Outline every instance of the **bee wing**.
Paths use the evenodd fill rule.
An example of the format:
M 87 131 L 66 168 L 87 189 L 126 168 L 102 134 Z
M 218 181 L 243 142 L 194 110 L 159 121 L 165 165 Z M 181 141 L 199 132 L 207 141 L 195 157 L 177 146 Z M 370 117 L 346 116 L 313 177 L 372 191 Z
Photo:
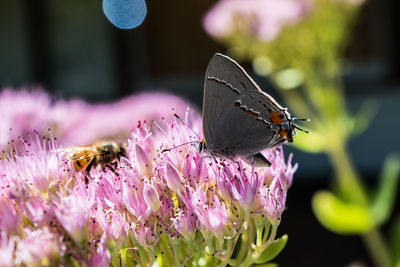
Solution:
M 63 159 L 81 160 L 85 158 L 90 158 L 94 156 L 95 154 L 95 148 L 92 146 L 68 146 L 66 147 L 65 147 L 53 150 L 54 151 L 60 154 Z M 77 158 L 71 158 L 74 154 Z

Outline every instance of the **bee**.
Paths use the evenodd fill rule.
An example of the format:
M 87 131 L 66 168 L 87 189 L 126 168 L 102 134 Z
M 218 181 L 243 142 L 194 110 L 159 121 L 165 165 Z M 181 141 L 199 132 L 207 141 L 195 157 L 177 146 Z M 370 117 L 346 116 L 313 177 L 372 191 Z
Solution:
M 92 145 L 72 146 L 61 149 L 67 156 L 72 162 L 76 171 L 80 172 L 85 171 L 89 174 L 91 169 L 98 166 L 107 167 L 116 174 L 115 169 L 121 157 L 127 157 L 126 149 L 124 145 L 117 143 L 113 141 L 107 141 L 103 140 L 97 142 Z

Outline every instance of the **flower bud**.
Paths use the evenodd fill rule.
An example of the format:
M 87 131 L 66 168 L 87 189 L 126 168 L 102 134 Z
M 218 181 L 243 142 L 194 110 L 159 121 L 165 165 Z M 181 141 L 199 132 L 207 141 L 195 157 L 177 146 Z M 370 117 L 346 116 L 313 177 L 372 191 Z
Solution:
M 154 213 L 158 211 L 160 207 L 161 203 L 159 199 L 159 196 L 156 190 L 153 186 L 149 184 L 145 184 L 144 187 L 144 201 L 146 202 L 147 206 L 149 206 Z
M 136 143 L 134 147 L 135 154 L 136 160 L 136 164 L 141 174 L 145 176 L 151 176 L 152 170 L 152 163 L 149 155 L 140 145 Z
M 179 191 L 183 189 L 182 183 L 183 181 L 182 175 L 180 173 L 171 163 L 167 162 L 165 168 L 165 176 L 167 183 L 167 185 L 173 192 L 178 193 Z

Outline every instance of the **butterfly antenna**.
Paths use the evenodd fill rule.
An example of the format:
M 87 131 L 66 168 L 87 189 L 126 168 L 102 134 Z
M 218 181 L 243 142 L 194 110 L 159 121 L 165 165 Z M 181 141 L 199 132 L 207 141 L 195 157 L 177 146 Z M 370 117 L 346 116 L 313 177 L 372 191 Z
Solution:
M 197 136 L 199 140 L 201 139 L 197 133 L 188 125 L 186 121 L 185 121 L 181 118 L 175 113 L 173 115 L 183 123 Z
M 174 149 L 178 148 L 185 145 L 194 143 L 198 143 L 200 141 L 191 141 L 189 142 L 188 142 L 181 144 L 180 145 L 169 148 L 163 149 L 162 148 L 161 153 L 167 152 Z
M 311 134 L 311 132 L 303 129 L 295 125 L 294 126 L 295 128 L 308 134 Z
M 309 119 L 301 118 L 292 118 L 292 120 L 293 122 L 298 121 L 304 121 L 308 122 L 312 120 Z M 294 124 L 294 126 L 295 128 L 308 134 L 311 134 L 311 132 L 303 129 Z
M 302 118 L 297 118 L 296 117 L 292 118 L 293 123 L 295 121 L 307 121 L 308 122 L 312 120 L 308 119 Z

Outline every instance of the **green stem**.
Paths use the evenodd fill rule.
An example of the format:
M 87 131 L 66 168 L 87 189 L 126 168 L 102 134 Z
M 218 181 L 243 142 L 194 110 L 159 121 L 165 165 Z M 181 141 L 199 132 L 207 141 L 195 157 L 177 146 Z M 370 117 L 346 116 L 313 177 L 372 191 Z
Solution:
M 253 256 L 254 251 L 253 247 L 253 243 L 255 238 L 256 231 L 255 230 L 255 226 L 253 222 L 249 223 L 249 241 L 246 247 L 246 251 L 247 251 L 246 257 L 240 266 L 245 266 L 243 267 L 250 266 L 251 266 L 254 261 Z
M 334 146 L 330 146 L 328 149 L 328 155 L 334 167 L 336 174 L 338 185 L 339 192 L 341 193 L 344 198 L 352 203 L 356 203 L 365 206 L 368 204 L 368 200 L 366 192 L 364 185 L 360 181 L 359 176 L 353 166 L 344 143 L 338 143 Z
M 256 230 L 256 245 L 257 247 L 261 246 L 263 238 L 263 231 L 264 227 L 260 227 L 258 226 Z
M 390 256 L 379 229 L 372 229 L 372 230 L 363 235 L 363 240 L 367 247 L 374 262 L 375 266 L 380 267 L 388 267 L 392 266 Z
M 251 226 L 252 224 L 249 219 L 248 216 L 247 219 L 245 221 L 243 230 L 244 229 L 241 235 L 241 241 L 238 253 L 236 258 L 237 262 L 241 262 L 242 260 L 245 256 L 248 249 L 248 248 L 254 239 L 254 227 Z
M 339 189 L 345 198 L 351 202 L 363 205 L 367 205 L 368 201 L 365 189 L 361 183 L 359 177 L 352 164 L 349 156 L 344 146 L 337 146 L 336 148 L 329 151 L 329 155 L 334 167 L 338 181 Z M 388 250 L 385 244 L 382 236 L 378 228 L 375 228 L 361 236 L 376 266 L 381 267 L 387 267 L 391 266 L 391 262 Z
M 180 247 L 173 245 L 172 246 L 173 250 L 173 254 L 176 267 L 177 266 L 182 266 L 181 262 L 179 258 L 179 249 Z
M 233 239 L 228 239 L 226 242 L 226 248 L 225 252 L 223 256 L 223 259 L 221 259 L 221 263 L 217 266 L 221 267 L 225 267 L 227 265 L 232 253 L 233 249 L 232 244 L 233 246 Z
M 127 265 L 127 260 L 126 262 L 127 254 L 127 249 L 125 248 L 120 250 L 121 262 L 121 267 L 126 267 Z

